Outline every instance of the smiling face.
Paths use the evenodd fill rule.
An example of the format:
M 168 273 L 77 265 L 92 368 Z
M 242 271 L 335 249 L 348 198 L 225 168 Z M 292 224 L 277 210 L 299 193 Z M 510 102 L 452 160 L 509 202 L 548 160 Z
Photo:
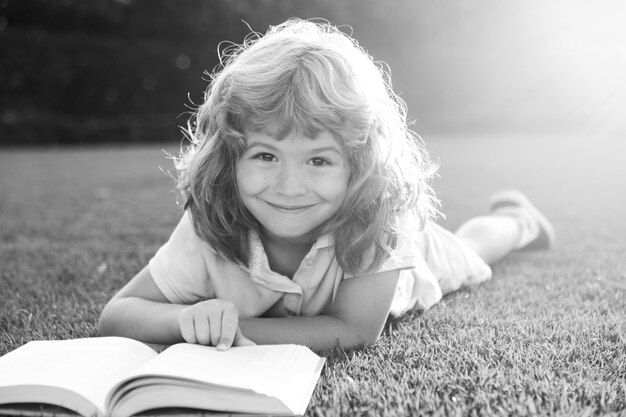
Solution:
M 246 129 L 244 133 L 246 138 L 247 147 L 237 163 L 236 172 L 237 183 L 240 197 L 246 207 L 260 223 L 265 234 L 272 238 L 297 243 L 306 243 L 315 240 L 315 229 L 331 218 L 341 206 L 346 195 L 350 174 L 350 167 L 341 145 L 329 131 L 323 131 L 313 139 L 294 131 L 281 140 L 275 139 L 270 133 Z

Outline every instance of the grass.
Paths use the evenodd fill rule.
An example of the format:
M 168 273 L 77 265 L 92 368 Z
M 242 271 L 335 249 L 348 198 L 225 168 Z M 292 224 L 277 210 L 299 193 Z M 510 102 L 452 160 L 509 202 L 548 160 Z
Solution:
M 485 212 L 491 191 L 512 186 L 523 188 L 555 223 L 559 244 L 550 252 L 517 252 L 495 266 L 493 281 L 453 293 L 424 314 L 413 313 L 388 324 L 379 343 L 365 350 L 337 350 L 328 353 L 328 362 L 309 406 L 308 416 L 359 415 L 552 415 L 556 416 L 626 415 L 626 213 L 626 170 L 622 161 L 626 146 L 622 138 L 549 137 L 490 137 L 465 138 L 441 137 L 427 139 L 429 149 L 441 162 L 440 177 L 435 184 L 448 217 L 440 222 L 453 230 L 464 218 Z M 32 151 L 4 150 L 0 155 L 0 355 L 35 339 L 63 339 L 96 335 L 95 325 L 103 304 L 148 261 L 176 224 L 179 214 L 172 182 L 159 168 L 172 169 L 158 146 L 150 147 L 47 150 Z

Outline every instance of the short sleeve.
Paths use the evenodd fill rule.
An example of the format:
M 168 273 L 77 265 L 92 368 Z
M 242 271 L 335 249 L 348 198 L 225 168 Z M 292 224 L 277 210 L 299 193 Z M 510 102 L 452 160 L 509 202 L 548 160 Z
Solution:
M 190 214 L 185 212 L 169 239 L 156 253 L 149 262 L 148 267 L 153 280 L 162 293 L 171 303 L 182 304 L 190 304 L 203 299 L 214 298 L 214 292 L 212 288 L 207 266 L 207 258 L 216 256 L 209 245 L 202 241 L 197 235 L 194 230 Z
M 416 268 L 417 262 L 417 252 L 419 249 L 416 245 L 413 239 L 409 239 L 405 234 L 399 234 L 396 246 L 388 258 L 378 269 L 375 273 L 379 273 L 397 270 L 403 270 Z M 373 247 L 367 254 L 365 263 L 363 264 L 368 265 L 373 257 Z M 344 274 L 344 278 L 354 278 L 355 275 L 348 273 Z

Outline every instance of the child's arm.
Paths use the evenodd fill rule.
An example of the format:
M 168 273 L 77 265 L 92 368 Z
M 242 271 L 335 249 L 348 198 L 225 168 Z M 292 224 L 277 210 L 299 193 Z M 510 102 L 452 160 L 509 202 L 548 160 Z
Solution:
M 156 343 L 169 344 L 183 341 L 177 320 L 177 315 L 188 306 L 169 303 L 154 282 L 147 267 L 145 267 L 114 296 L 107 304 L 101 314 L 98 325 L 99 335 L 106 336 L 113 335 L 133 338 L 148 343 Z
M 220 348 L 227 348 L 233 345 L 245 345 L 254 344 L 243 336 L 238 326 L 238 314 L 233 302 L 216 299 L 207 300 L 191 305 L 182 305 L 170 303 L 155 284 L 147 266 L 112 298 L 102 311 L 98 326 L 100 336 L 111 335 L 130 337 L 148 343 L 171 344 L 186 341 L 190 343 L 212 345 L 225 344 Z
M 335 302 L 324 311 L 323 315 L 310 317 L 264 318 L 239 318 L 240 333 L 237 327 L 221 333 L 230 333 L 235 344 L 249 344 L 248 338 L 259 344 L 296 343 L 322 350 L 337 346 L 350 347 L 362 344 L 371 344 L 376 341 L 386 320 L 400 271 L 392 271 L 368 276 L 343 280 L 337 291 Z M 191 305 L 170 304 L 153 281 L 148 269 L 144 268 L 109 302 L 102 312 L 99 323 L 100 335 L 115 335 L 133 338 L 149 343 L 171 344 L 184 341 L 216 344 L 205 340 L 193 340 L 193 334 L 183 338 L 181 328 L 189 328 L 189 320 L 185 320 L 185 315 L 190 312 L 206 317 L 205 323 L 209 320 L 208 304 L 227 303 L 222 300 L 209 300 Z
M 322 315 L 309 317 L 263 318 L 239 318 L 239 324 L 244 335 L 258 344 L 293 343 L 305 345 L 317 350 L 322 350 L 340 346 L 345 348 L 376 343 L 387 318 L 396 287 L 400 271 L 396 270 L 367 276 L 343 280 L 337 291 L 335 302 L 326 309 Z

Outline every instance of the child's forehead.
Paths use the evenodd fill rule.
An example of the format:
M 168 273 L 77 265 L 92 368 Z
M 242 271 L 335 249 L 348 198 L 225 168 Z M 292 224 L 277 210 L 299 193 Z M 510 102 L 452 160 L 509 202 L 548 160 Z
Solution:
M 277 129 L 259 128 L 250 128 L 244 129 L 244 138 L 248 145 L 263 143 L 270 144 L 275 141 L 280 142 L 286 141 L 293 142 L 306 143 L 310 142 L 311 146 L 318 147 L 320 146 L 333 148 L 341 154 L 345 154 L 345 148 L 341 140 L 340 141 L 334 133 L 327 129 L 321 130 L 314 134 L 308 134 L 297 129 L 289 129 L 286 134 L 277 133 Z
M 303 137 L 311 140 L 315 140 L 321 136 L 325 136 L 330 135 L 333 139 L 339 143 L 342 143 L 340 141 L 334 133 L 327 129 L 308 129 L 286 124 L 272 122 L 267 124 L 259 125 L 246 124 L 244 131 L 244 136 L 250 132 L 264 135 L 279 141 L 288 138 L 294 139 Z

